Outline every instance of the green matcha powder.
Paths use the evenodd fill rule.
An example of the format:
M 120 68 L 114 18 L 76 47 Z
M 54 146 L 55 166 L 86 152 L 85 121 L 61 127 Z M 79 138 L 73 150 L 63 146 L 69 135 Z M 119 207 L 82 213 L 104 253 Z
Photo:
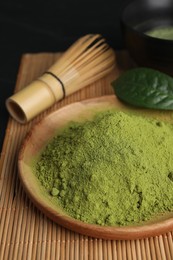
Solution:
M 169 40 L 173 40 L 173 26 L 169 26 L 165 27 L 157 27 L 150 30 L 144 33 L 147 34 L 145 35 L 151 36 L 155 38 L 157 38 Z
M 58 204 L 63 208 L 66 213 L 75 218 L 88 223 L 95 223 L 101 225 L 127 225 L 139 223 L 142 221 L 149 220 L 152 216 L 173 210 L 173 126 L 170 124 L 147 118 L 136 115 L 132 115 L 119 111 L 111 110 L 98 113 L 92 121 L 88 121 L 81 123 L 73 122 L 67 127 L 49 143 L 42 153 L 36 165 L 36 175 L 48 193 L 56 199 Z

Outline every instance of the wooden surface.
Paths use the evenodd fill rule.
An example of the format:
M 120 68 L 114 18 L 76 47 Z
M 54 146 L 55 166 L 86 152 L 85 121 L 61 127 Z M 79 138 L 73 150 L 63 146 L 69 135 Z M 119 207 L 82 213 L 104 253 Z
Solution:
M 17 161 L 21 144 L 34 123 L 38 121 L 47 114 L 67 104 L 89 98 L 112 94 L 113 92 L 110 83 L 115 78 L 124 70 L 130 68 L 132 64 L 126 52 L 118 53 L 118 65 L 112 73 L 103 79 L 98 81 L 58 103 L 33 121 L 26 125 L 21 125 L 17 123 L 12 119 L 9 120 L 1 156 L 1 164 L 0 169 L 1 173 L 0 186 L 1 199 L 0 204 L 0 214 L 1 219 L 0 230 L 0 259 L 70 259 L 80 260 L 87 259 L 101 260 L 104 259 L 119 259 L 117 260 L 133 259 L 137 260 L 144 259 L 148 260 L 153 259 L 173 259 L 173 243 L 172 232 L 168 232 L 167 234 L 139 240 L 121 240 L 106 240 L 89 237 L 73 232 L 54 223 L 35 207 L 25 193 L 18 178 Z M 23 57 L 20 68 L 16 87 L 16 91 L 20 89 L 39 76 L 58 58 L 58 54 L 41 54 L 29 55 Z

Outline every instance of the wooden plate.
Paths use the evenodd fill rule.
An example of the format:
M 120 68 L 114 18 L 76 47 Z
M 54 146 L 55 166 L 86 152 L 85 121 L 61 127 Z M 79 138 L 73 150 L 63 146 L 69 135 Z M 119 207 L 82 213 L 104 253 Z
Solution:
M 161 218 L 155 219 L 140 225 L 124 227 L 110 227 L 108 226 L 104 227 L 93 224 L 88 224 L 78 220 L 76 220 L 67 215 L 53 203 L 50 196 L 46 194 L 43 188 L 40 184 L 32 169 L 33 162 L 38 155 L 40 150 L 42 149 L 61 127 L 65 126 L 69 121 L 74 120 L 78 121 L 80 120 L 84 120 L 93 116 L 97 111 L 113 107 L 130 110 L 135 110 L 132 108 L 124 105 L 114 96 L 103 96 L 105 97 L 91 99 L 71 104 L 60 109 L 50 114 L 33 127 L 29 134 L 26 138 L 20 150 L 18 164 L 20 178 L 26 192 L 35 205 L 46 215 L 51 219 L 61 225 L 69 229 L 85 235 L 106 239 L 134 239 L 141 238 L 163 234 L 164 233 L 173 230 L 173 213 L 166 214 Z M 153 115 L 156 117 L 161 117 L 167 120 L 173 119 L 173 113 L 169 112 L 161 112 L 141 109 L 140 111 L 149 115 Z

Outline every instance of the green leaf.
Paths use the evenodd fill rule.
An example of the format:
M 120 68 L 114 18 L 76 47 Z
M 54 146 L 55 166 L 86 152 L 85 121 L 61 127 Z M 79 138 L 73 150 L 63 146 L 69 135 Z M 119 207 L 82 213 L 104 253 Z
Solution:
M 111 83 L 113 87 L 115 93 L 119 99 L 132 105 L 149 108 L 169 110 L 173 110 L 173 78 L 164 73 L 158 71 L 153 69 L 147 68 L 136 68 L 127 71 L 123 74 L 117 79 Z

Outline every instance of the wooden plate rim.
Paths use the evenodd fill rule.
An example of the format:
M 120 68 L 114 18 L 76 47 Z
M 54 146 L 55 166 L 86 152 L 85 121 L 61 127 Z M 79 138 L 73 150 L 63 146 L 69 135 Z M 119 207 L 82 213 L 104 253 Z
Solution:
M 34 192 L 32 192 L 24 175 L 23 170 L 23 158 L 26 148 L 27 150 L 27 145 L 39 125 L 42 124 L 44 125 L 46 121 L 57 113 L 61 113 L 64 109 L 65 110 L 71 109 L 74 105 L 91 103 L 100 102 L 100 103 L 105 102 L 113 101 L 117 102 L 117 98 L 113 95 L 105 96 L 94 98 L 72 103 L 61 108 L 53 112 L 46 116 L 32 127 L 21 146 L 18 157 L 18 163 L 19 177 L 23 187 L 26 193 L 33 203 L 38 208 L 47 216 L 52 220 L 58 224 L 73 231 L 77 232 L 81 234 L 98 238 L 107 239 L 116 239 L 121 240 L 138 239 L 160 235 L 173 230 L 173 219 L 172 217 L 168 219 L 149 224 L 136 226 L 117 227 L 101 226 L 93 224 L 89 224 L 72 218 L 68 216 L 61 214 L 55 210 L 49 205 L 38 199 Z

